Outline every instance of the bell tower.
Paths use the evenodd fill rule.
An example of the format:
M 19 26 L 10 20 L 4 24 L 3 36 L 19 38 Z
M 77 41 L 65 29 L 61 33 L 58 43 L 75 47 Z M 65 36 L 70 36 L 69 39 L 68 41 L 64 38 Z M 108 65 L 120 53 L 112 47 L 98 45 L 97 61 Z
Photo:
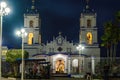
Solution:
M 28 35 L 25 39 L 24 43 L 28 45 L 40 44 L 41 42 L 41 34 L 40 30 L 41 26 L 41 20 L 38 12 L 36 8 L 35 7 L 35 0 L 32 0 L 32 4 L 31 9 L 27 9 L 27 13 L 25 14 L 24 15 L 24 27 Z
M 85 61 L 84 68 L 85 72 L 90 71 L 93 73 L 91 74 L 95 74 L 95 67 L 100 61 L 100 50 L 98 40 L 98 27 L 96 25 L 96 20 L 97 16 L 95 11 L 94 10 L 90 8 L 88 4 L 89 4 L 89 0 L 86 0 L 86 6 L 82 13 L 81 12 L 80 19 L 80 26 L 79 39 L 79 43 L 85 47 L 85 48 L 86 49 L 82 50 L 84 55 L 86 55 L 89 57 L 85 59 Z
M 82 13 L 81 12 L 80 23 L 80 28 L 79 39 L 79 43 L 87 45 L 93 45 L 97 43 L 98 43 L 97 36 L 98 38 L 97 34 L 98 30 L 97 32 L 98 29 L 96 25 L 96 16 L 97 16 L 93 9 L 90 9 L 89 5 L 88 4 L 89 0 L 86 0 L 86 6 Z

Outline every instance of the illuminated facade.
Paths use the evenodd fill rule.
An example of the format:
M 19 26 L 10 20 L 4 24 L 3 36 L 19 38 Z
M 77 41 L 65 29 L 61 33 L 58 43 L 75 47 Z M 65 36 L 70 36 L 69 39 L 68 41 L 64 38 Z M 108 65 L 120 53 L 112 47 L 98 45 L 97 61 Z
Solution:
M 49 42 L 45 43 L 47 44 L 41 43 L 41 19 L 38 13 L 36 12 L 32 13 L 28 13 L 24 14 L 24 29 L 25 27 L 27 34 L 28 32 L 28 37 L 25 38 L 24 45 L 24 49 L 29 52 L 29 58 L 40 59 L 46 59 L 46 61 L 50 61 L 51 65 L 51 72 L 54 73 L 68 73 L 66 74 L 81 73 L 92 72 L 94 75 L 95 71 L 95 66 L 99 61 L 99 59 L 95 60 L 93 59 L 95 58 L 99 58 L 100 56 L 100 50 L 97 38 L 98 37 L 97 34 L 98 30 L 96 24 L 96 18 L 97 16 L 95 12 L 89 10 L 89 8 L 86 8 L 85 11 L 82 12 L 80 18 L 80 30 L 79 39 L 79 43 L 77 44 L 75 44 L 71 41 L 68 41 L 66 35 L 64 38 L 60 32 L 59 35 L 55 37 L 53 37 L 53 40 Z M 75 48 L 79 45 L 78 44 L 80 44 L 84 46 L 86 48 L 83 50 L 79 51 Z M 32 10 L 34 11 L 33 7 Z

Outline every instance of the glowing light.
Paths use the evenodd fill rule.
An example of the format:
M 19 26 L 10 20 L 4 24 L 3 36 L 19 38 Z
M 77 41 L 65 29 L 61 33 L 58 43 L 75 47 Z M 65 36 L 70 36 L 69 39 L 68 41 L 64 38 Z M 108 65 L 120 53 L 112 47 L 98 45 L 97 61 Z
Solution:
M 19 36 L 21 33 L 22 32 L 18 31 L 15 33 Z
M 21 32 L 24 33 L 25 31 L 25 29 L 21 29 Z
M 83 51 L 84 47 L 85 46 L 79 45 L 76 47 L 77 50 L 81 50 L 82 49 Z
M 4 2 L 0 2 L 2 3 L 0 4 L 2 8 L 4 8 L 8 5 Z
M 5 8 L 5 12 L 8 13 L 10 13 L 10 8 L 6 7 L 8 8 Z

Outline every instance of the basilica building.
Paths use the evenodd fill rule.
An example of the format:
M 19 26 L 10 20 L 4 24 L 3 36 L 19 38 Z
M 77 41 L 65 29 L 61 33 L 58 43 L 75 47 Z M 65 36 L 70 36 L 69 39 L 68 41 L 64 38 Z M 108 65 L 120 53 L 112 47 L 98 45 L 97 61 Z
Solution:
M 51 73 L 61 73 L 71 74 L 78 73 L 85 74 L 86 72 L 90 72 L 94 74 L 96 73 L 96 66 L 100 60 L 100 50 L 98 40 L 98 28 L 96 24 L 97 13 L 90 9 L 89 5 L 87 3 L 86 7 L 80 15 L 80 20 L 79 18 L 80 23 L 79 38 L 79 42 L 78 44 L 74 44 L 74 42 L 70 41 L 67 40 L 67 36 L 63 36 L 60 31 L 58 34 L 58 36 L 53 37 L 53 40 L 49 42 L 46 42 L 46 44 L 42 43 L 41 38 L 42 37 L 41 30 L 41 20 L 40 15 L 37 11 L 34 5 L 34 0 L 33 0 L 33 4 L 30 11 L 29 9 L 28 12 L 24 14 L 24 27 L 26 31 L 28 34 L 28 36 L 24 38 L 24 49 L 29 52 L 29 59 L 45 59 L 45 60 L 50 62 L 51 66 Z M 85 46 L 84 47 L 84 48 L 81 47 Z M 63 31 L 62 33 L 64 33 Z

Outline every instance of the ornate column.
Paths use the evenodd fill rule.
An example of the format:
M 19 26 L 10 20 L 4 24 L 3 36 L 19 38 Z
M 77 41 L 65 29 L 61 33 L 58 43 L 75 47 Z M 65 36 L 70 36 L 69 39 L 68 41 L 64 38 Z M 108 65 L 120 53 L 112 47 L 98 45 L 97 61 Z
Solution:
M 71 73 L 71 58 L 72 57 L 68 56 L 68 75 L 72 74 Z
M 92 70 L 92 74 L 95 74 L 95 58 L 93 57 L 91 57 L 91 62 Z

